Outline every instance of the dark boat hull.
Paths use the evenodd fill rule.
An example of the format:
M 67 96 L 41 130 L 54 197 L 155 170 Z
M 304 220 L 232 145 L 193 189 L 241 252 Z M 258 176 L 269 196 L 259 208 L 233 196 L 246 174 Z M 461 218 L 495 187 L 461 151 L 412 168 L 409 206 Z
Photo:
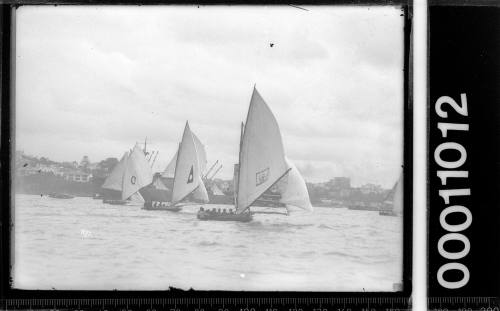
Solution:
M 379 215 L 386 216 L 399 216 L 398 214 L 390 210 L 387 211 L 383 210 L 381 211 L 379 211 Z
M 169 202 L 150 202 L 150 201 L 144 203 L 143 209 L 148 210 L 167 211 L 177 212 L 181 210 L 182 208 L 179 206 L 175 206 L 168 205 L 171 203 Z
M 52 193 L 47 195 L 52 198 L 63 199 L 73 199 L 74 197 L 75 196 L 64 194 Z
M 103 203 L 107 204 L 116 205 L 126 205 L 127 203 L 127 201 L 123 200 L 118 200 L 107 199 L 103 200 Z
M 377 211 L 381 210 L 377 207 L 361 206 L 349 206 L 348 209 L 351 210 L 355 210 L 372 211 Z
M 233 214 L 225 213 L 218 213 L 214 214 L 204 211 L 199 211 L 197 214 L 197 218 L 201 220 L 227 221 L 249 222 L 253 219 L 252 214 L 248 213 Z

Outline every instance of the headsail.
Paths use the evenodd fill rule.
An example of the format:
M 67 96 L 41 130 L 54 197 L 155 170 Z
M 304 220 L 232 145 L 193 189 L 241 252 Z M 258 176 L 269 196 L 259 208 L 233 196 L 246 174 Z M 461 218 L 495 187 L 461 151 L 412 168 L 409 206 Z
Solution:
M 111 173 L 106 179 L 103 185 L 102 184 L 102 188 L 114 190 L 119 191 L 121 192 L 123 188 L 122 189 L 123 183 L 123 176 L 125 169 L 128 156 L 128 152 L 125 152 L 120 161 L 116 164 Z
M 236 211 L 240 213 L 247 209 L 250 205 L 285 174 L 286 174 L 289 168 L 285 160 L 284 148 L 280 131 L 277 121 L 267 105 L 255 88 L 254 88 L 243 133 L 240 151 L 237 202 Z
M 205 172 L 207 164 L 207 156 L 206 152 L 205 147 L 194 133 L 192 133 L 193 138 L 195 143 L 198 157 L 199 161 L 200 170 L 200 174 L 202 174 Z
M 312 211 L 313 209 L 310 200 L 306 184 L 300 173 L 293 163 L 286 159 L 288 165 L 292 169 L 277 183 L 281 196 L 281 197 L 279 202 L 284 204 L 293 206 L 298 207 L 305 210 Z
M 162 174 L 162 177 L 169 178 L 173 178 L 175 174 L 175 167 L 177 160 L 178 152 L 177 150 L 175 154 L 165 169 Z
M 136 145 L 133 150 L 128 159 L 124 175 L 123 176 L 123 182 L 122 199 L 124 200 L 128 198 L 133 194 L 143 187 L 147 186 L 151 183 L 153 178 L 153 174 L 151 169 L 142 149 L 137 145 Z
M 175 168 L 174 182 L 173 186 L 172 203 L 177 203 L 182 200 L 191 193 L 198 188 L 198 186 L 203 185 L 201 178 L 201 173 L 195 140 L 189 127 L 188 121 L 186 124 L 181 143 L 180 143 L 177 155 L 177 162 Z
M 131 202 L 138 203 L 144 203 L 145 201 L 143 197 L 138 190 L 137 192 L 133 193 L 129 198 Z
M 193 194 L 193 198 L 197 200 L 201 201 L 205 203 L 208 203 L 209 201 L 208 193 L 204 184 L 200 176 L 199 186 L 194 190 Z

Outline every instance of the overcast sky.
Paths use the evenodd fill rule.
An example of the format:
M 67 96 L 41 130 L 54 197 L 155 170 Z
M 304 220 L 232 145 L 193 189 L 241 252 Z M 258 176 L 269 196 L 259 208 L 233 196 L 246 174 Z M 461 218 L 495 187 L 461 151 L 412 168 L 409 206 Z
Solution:
M 352 184 L 377 183 L 389 189 L 399 176 L 402 164 L 403 88 L 403 20 L 401 9 L 393 7 L 332 6 L 306 7 L 307 11 L 288 6 L 261 7 L 229 6 L 212 7 L 182 6 L 144 7 L 24 6 L 17 9 L 16 82 L 16 148 L 34 156 L 45 156 L 57 161 L 78 161 L 87 154 L 93 163 L 108 157 L 119 157 L 147 136 L 152 148 L 160 151 L 154 170 L 162 171 L 175 152 L 186 122 L 206 146 L 209 165 L 218 159 L 224 166 L 218 177 L 230 179 L 238 156 L 240 124 L 245 118 L 254 83 L 273 112 L 280 126 L 287 156 L 294 162 L 307 181 L 318 182 L 338 176 L 351 176 Z

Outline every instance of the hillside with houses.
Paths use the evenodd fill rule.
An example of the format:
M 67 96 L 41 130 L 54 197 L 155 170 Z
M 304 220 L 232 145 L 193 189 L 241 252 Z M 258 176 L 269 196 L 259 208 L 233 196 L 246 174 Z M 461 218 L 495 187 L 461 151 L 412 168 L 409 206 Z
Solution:
M 53 192 L 59 192 L 79 196 L 91 197 L 101 192 L 101 187 L 107 177 L 118 162 L 118 158 L 109 158 L 96 162 L 91 162 L 88 156 L 83 156 L 80 161 L 64 162 L 57 162 L 45 157 L 39 157 L 28 155 L 21 151 L 17 151 L 15 158 L 14 176 L 15 192 L 26 194 L 45 194 Z M 389 193 L 389 189 L 384 189 L 379 185 L 369 183 L 358 187 L 352 187 L 350 177 L 334 177 L 328 181 L 319 183 L 306 182 L 311 202 L 317 206 L 342 206 L 356 204 L 376 204 L 382 202 Z M 219 189 L 225 196 L 233 197 L 233 180 L 226 180 L 214 177 L 207 185 L 207 189 Z M 171 188 L 172 180 L 162 180 L 167 188 Z M 160 173 L 155 173 L 156 178 L 160 178 Z M 274 189 L 269 189 L 271 195 Z

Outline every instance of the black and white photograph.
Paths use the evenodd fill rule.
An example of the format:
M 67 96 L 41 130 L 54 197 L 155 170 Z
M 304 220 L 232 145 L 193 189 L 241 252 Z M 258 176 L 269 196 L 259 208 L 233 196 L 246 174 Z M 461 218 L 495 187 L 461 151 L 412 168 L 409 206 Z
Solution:
M 405 101 L 404 97 L 405 11 L 399 6 L 192 5 L 122 6 L 60 5 L 24 6 L 16 8 L 13 56 L 15 82 L 12 127 L 12 270 L 12 288 L 27 290 L 190 290 L 328 292 L 399 292 L 403 290 L 403 177 L 407 172 L 403 161 Z

